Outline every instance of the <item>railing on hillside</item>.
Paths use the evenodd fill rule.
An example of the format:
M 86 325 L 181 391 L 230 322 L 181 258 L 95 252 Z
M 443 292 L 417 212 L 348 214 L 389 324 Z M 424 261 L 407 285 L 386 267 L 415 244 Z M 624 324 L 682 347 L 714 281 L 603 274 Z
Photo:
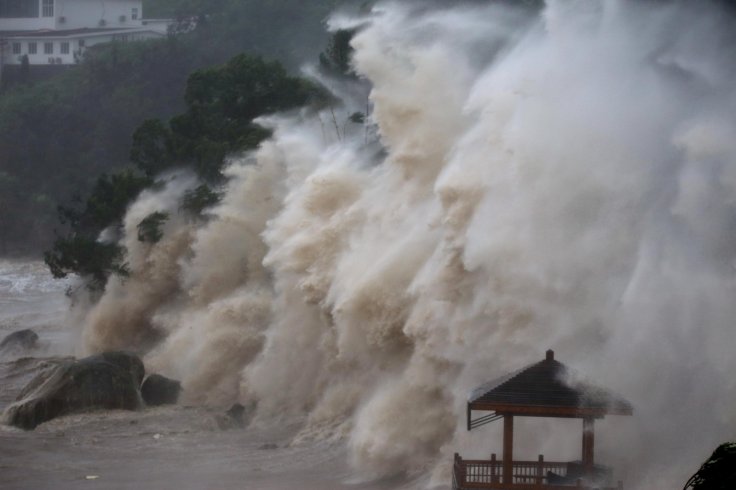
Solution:
M 493 455 L 490 461 L 484 460 L 463 460 L 459 455 L 455 454 L 453 473 L 453 490 L 485 489 L 494 490 L 623 490 L 623 486 L 620 481 L 616 487 L 596 484 L 588 484 L 582 479 L 577 477 L 580 473 L 580 463 L 552 462 L 546 462 L 540 454 L 538 461 L 513 461 L 513 483 L 503 483 L 503 463 Z M 599 476 L 606 478 L 610 477 L 610 471 L 599 466 L 598 470 Z

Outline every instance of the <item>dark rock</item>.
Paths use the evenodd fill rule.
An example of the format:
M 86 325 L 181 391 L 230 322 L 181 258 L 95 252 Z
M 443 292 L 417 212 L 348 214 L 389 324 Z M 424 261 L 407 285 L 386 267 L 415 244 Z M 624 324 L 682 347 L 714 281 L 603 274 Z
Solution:
M 147 405 L 156 406 L 176 403 L 181 390 L 181 385 L 179 381 L 173 380 L 157 374 L 150 374 L 143 382 L 141 389 L 141 394 L 144 401 Z
M 273 450 L 278 449 L 278 445 L 274 443 L 266 443 L 264 444 L 260 445 L 258 449 L 263 450 Z
M 106 362 L 117 366 L 130 374 L 133 378 L 138 386 L 140 386 L 145 375 L 145 369 L 141 359 L 137 356 L 128 352 L 116 351 L 112 351 L 91 356 L 78 361 L 81 363 L 88 362 L 92 363 L 97 362 Z
M 248 425 L 255 411 L 256 405 L 252 404 L 246 407 L 239 403 L 234 403 L 224 414 L 215 416 L 215 421 L 219 429 L 226 430 L 237 428 L 242 428 Z
M 0 343 L 0 350 L 27 350 L 36 348 L 39 337 L 32 329 L 26 329 L 14 332 L 6 336 Z
M 242 426 L 243 422 L 243 416 L 245 411 L 245 407 L 239 403 L 235 403 L 226 413 L 229 417 L 233 419 L 233 421 Z
M 140 407 L 140 395 L 139 386 L 144 374 L 143 364 L 137 356 L 122 352 L 109 352 L 74 361 L 66 361 L 48 368 L 37 375 L 21 392 L 14 403 L 5 412 L 6 423 L 25 429 L 32 429 L 44 422 L 62 415 L 101 409 L 121 409 L 134 410 Z
M 736 488 L 736 446 L 736 442 L 727 443 L 721 444 L 703 464 L 700 468 L 688 481 L 685 485 L 684 490 L 728 490 Z

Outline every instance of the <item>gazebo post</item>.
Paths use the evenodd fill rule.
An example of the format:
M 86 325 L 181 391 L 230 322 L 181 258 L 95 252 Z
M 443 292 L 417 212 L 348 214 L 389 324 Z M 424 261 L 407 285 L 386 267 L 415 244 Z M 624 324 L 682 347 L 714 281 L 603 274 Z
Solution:
M 503 467 L 502 482 L 505 484 L 513 484 L 513 415 L 509 414 L 504 414 L 503 445 Z
M 594 465 L 594 418 L 590 417 L 585 417 L 583 420 L 582 453 L 582 461 L 585 472 L 589 473 L 593 471 Z

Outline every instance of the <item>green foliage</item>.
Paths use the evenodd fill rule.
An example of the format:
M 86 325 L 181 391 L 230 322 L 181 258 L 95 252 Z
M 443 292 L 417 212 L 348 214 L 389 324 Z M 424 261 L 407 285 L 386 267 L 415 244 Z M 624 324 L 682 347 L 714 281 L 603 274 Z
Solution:
M 201 185 L 196 188 L 188 191 L 184 195 L 181 204 L 181 209 L 193 215 L 200 216 L 204 209 L 211 207 L 218 203 L 221 198 L 220 194 L 214 191 L 208 185 Z
M 692 477 L 688 481 L 685 485 L 684 490 L 731 490 L 736 488 L 736 443 L 724 443 L 717 448 L 710 457 Z
M 101 231 L 107 227 L 119 225 L 129 205 L 145 187 L 151 184 L 151 180 L 130 170 L 125 170 L 117 174 L 99 177 L 89 197 L 81 208 L 60 207 L 59 212 L 61 220 L 70 226 L 71 231 L 64 237 L 57 237 L 51 250 L 44 253 L 44 260 L 54 276 L 60 279 L 70 273 L 75 273 L 84 278 L 91 289 L 98 290 L 103 288 L 109 275 L 113 273 L 127 275 L 127 268 L 123 261 L 124 251 L 121 247 L 113 243 L 102 243 L 96 239 Z
M 87 235 L 96 235 L 106 227 L 119 223 L 123 218 L 128 206 L 138 195 L 141 191 L 152 183 L 150 178 L 139 175 L 130 169 L 111 176 L 103 175 L 98 178 L 82 210 L 69 207 L 60 207 L 59 211 L 63 221 L 69 224 L 76 233 L 83 233 Z
M 172 118 L 167 127 L 159 120 L 148 120 L 135 131 L 131 159 L 149 176 L 173 164 L 189 165 L 205 180 L 216 181 L 221 178 L 220 171 L 228 154 L 254 148 L 270 134 L 252 121 L 258 116 L 303 105 L 320 92 L 314 86 L 301 79 L 289 76 L 280 63 L 264 61 L 261 57 L 240 54 L 221 66 L 196 71 L 189 78 L 185 92 L 186 112 Z
M 102 243 L 92 238 L 81 236 L 71 236 L 64 238 L 58 238 L 54 243 L 53 250 L 44 253 L 44 260 L 55 278 L 64 278 L 70 273 L 76 273 L 86 278 L 89 287 L 94 290 L 101 290 L 110 274 L 115 273 L 124 276 L 128 274 L 127 266 L 123 261 L 124 253 L 123 248 L 113 243 Z
M 171 119 L 168 125 L 156 119 L 146 120 L 134 133 L 130 158 L 144 174 L 128 169 L 110 176 L 104 175 L 98 178 L 83 206 L 60 208 L 60 217 L 71 229 L 67 237 L 57 239 L 45 258 L 54 275 L 63 275 L 74 272 L 90 280 L 94 288 L 102 287 L 109 273 L 126 272 L 121 264 L 121 251 L 113 245 L 98 243 L 95 239 L 103 229 L 120 224 L 129 205 L 143 189 L 153 184 L 152 176 L 169 167 L 189 164 L 206 181 L 218 181 L 221 177 L 220 171 L 228 154 L 253 148 L 269 135 L 268 131 L 255 124 L 252 119 L 264 114 L 297 107 L 306 103 L 317 91 L 311 84 L 289 75 L 278 62 L 266 62 L 259 57 L 238 55 L 223 66 L 196 71 L 190 76 L 185 94 L 186 112 Z M 184 195 L 182 209 L 196 215 L 217 202 L 220 196 L 204 184 Z M 169 217 L 167 213 L 157 212 L 146 217 L 137 226 L 138 240 L 154 244 L 162 238 L 161 226 Z
M 189 110 L 183 115 L 173 120 L 171 124 L 177 134 L 184 157 L 193 157 L 200 175 L 210 178 L 218 174 L 226 154 L 253 148 L 269 135 L 267 131 L 253 123 L 253 119 L 261 115 L 304 105 L 315 88 L 304 81 L 288 75 L 279 62 L 267 62 L 258 57 L 243 55 L 235 57 L 222 67 L 201 70 L 193 74 L 188 81 L 185 97 Z
M 142 242 L 157 243 L 163 237 L 163 233 L 161 230 L 161 226 L 167 221 L 169 217 L 168 213 L 160 212 L 154 212 L 145 217 L 137 226 L 138 236 L 138 240 Z
M 28 83 L 30 76 L 30 65 L 28 55 L 24 54 L 21 58 L 20 73 L 20 81 L 23 83 Z
M 195 15 L 210 14 L 214 12 L 221 11 L 227 2 L 222 0 L 144 0 L 143 7 L 146 18 L 175 18 Z
M 152 177 L 174 164 L 173 157 L 175 149 L 171 130 L 167 127 L 159 119 L 150 119 L 145 121 L 137 128 L 133 134 L 130 158 L 132 162 L 148 176 Z

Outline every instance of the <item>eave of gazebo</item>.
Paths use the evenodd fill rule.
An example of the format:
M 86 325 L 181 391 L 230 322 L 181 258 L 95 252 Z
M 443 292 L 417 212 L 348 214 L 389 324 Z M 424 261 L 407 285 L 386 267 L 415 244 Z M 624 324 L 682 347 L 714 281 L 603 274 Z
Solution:
M 511 414 L 521 416 L 560 418 L 602 418 L 606 415 L 632 415 L 632 410 L 607 410 L 595 408 L 540 406 L 536 406 L 490 403 L 468 403 L 468 412 L 473 411 L 482 411 L 495 412 L 499 414 Z

